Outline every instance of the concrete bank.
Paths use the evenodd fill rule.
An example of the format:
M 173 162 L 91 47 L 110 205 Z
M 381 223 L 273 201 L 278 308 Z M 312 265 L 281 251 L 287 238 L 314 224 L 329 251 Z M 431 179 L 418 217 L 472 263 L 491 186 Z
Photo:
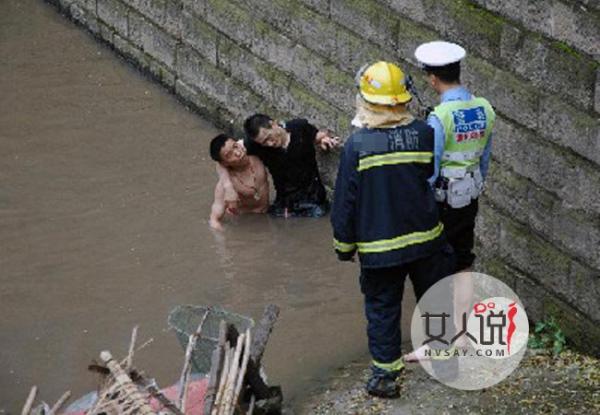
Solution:
M 569 0 L 534 1 L 458 0 L 250 0 L 51 0 L 64 12 L 223 128 L 239 132 L 242 119 L 249 114 L 260 110 L 278 117 L 304 116 L 321 126 L 335 128 L 342 136 L 348 133 L 353 100 L 353 73 L 365 62 L 383 58 L 397 61 L 423 85 L 411 53 L 420 42 L 441 38 L 463 43 L 469 51 L 463 79 L 475 94 L 488 97 L 499 113 L 493 165 L 479 220 L 479 269 L 507 281 L 523 299 L 529 315 L 536 320 L 555 315 L 574 344 L 590 353 L 600 353 L 600 160 L 600 7 L 597 1 Z M 321 161 L 326 181 L 332 183 L 336 166 L 335 155 Z
M 399 380 L 401 395 L 397 400 L 387 400 L 371 397 L 363 389 L 370 370 L 363 362 L 352 363 L 334 372 L 326 386 L 309 400 L 300 413 L 309 415 L 340 415 L 344 414 L 401 415 L 502 414 L 579 414 L 596 413 L 600 411 L 600 360 L 571 351 L 566 351 L 557 356 L 541 351 L 529 350 L 518 368 L 507 379 L 489 388 L 475 391 L 463 391 L 448 387 L 432 379 L 418 363 L 408 365 Z

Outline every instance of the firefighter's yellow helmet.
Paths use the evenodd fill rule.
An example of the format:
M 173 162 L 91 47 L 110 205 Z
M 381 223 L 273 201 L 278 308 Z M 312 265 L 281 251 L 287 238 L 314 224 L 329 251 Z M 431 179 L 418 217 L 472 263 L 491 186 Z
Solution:
M 375 104 L 392 106 L 409 102 L 412 98 L 406 87 L 405 76 L 401 69 L 396 65 L 391 62 L 380 61 L 373 64 L 363 66 L 358 72 L 356 77 L 357 85 L 363 98 L 368 102 Z

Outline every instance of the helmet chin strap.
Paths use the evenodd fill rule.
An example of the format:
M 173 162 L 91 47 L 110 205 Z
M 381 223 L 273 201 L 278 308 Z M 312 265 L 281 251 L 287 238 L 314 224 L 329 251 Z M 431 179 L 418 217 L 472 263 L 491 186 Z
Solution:
M 425 115 L 425 119 L 429 114 L 429 113 L 433 111 L 432 107 L 425 104 L 420 95 L 415 85 L 411 75 L 407 74 L 405 78 L 405 84 L 408 91 L 416 98 L 420 108 L 420 114 L 421 112 Z
M 370 65 L 369 63 L 366 63 L 360 67 L 355 76 L 355 84 L 357 88 L 360 88 L 360 81 L 362 76 L 366 70 Z

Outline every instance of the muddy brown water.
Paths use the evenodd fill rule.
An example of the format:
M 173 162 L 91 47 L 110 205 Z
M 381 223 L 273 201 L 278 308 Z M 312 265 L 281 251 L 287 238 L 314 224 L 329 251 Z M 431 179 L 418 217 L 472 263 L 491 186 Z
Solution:
M 247 216 L 228 223 L 223 234 L 212 233 L 206 224 L 215 180 L 214 164 L 208 160 L 207 141 L 218 131 L 208 122 L 190 112 L 168 92 L 147 79 L 82 30 L 58 14 L 54 8 L 38 0 L 0 0 L 0 412 L 18 412 L 31 385 L 38 385 L 40 398 L 51 402 L 70 389 L 76 397 L 94 388 L 95 377 L 85 369 L 101 350 L 110 349 L 115 355 L 125 355 L 132 326 L 140 324 L 139 339 L 154 338 L 154 342 L 136 355 L 135 362 L 165 386 L 176 381 L 182 362 L 182 351 L 166 322 L 169 311 L 178 304 L 220 304 L 233 311 L 258 317 L 267 302 L 277 303 L 283 310 L 264 359 L 272 383 L 283 385 L 285 395 L 295 408 L 328 370 L 366 353 L 365 325 L 355 264 L 339 264 L 332 253 L 329 220 L 274 220 L 264 216 Z

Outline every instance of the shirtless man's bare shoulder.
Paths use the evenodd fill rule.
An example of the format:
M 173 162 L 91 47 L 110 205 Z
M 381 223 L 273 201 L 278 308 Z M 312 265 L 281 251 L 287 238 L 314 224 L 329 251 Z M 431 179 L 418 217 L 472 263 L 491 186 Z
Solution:
M 215 199 L 211 210 L 210 225 L 216 229 L 222 229 L 221 221 L 226 213 L 234 214 L 243 213 L 265 213 L 269 205 L 269 187 L 267 173 L 262 161 L 256 157 L 247 155 L 245 148 L 241 142 L 225 135 L 220 135 L 211 140 L 211 156 L 217 163 L 217 170 L 220 177 L 215 189 Z

